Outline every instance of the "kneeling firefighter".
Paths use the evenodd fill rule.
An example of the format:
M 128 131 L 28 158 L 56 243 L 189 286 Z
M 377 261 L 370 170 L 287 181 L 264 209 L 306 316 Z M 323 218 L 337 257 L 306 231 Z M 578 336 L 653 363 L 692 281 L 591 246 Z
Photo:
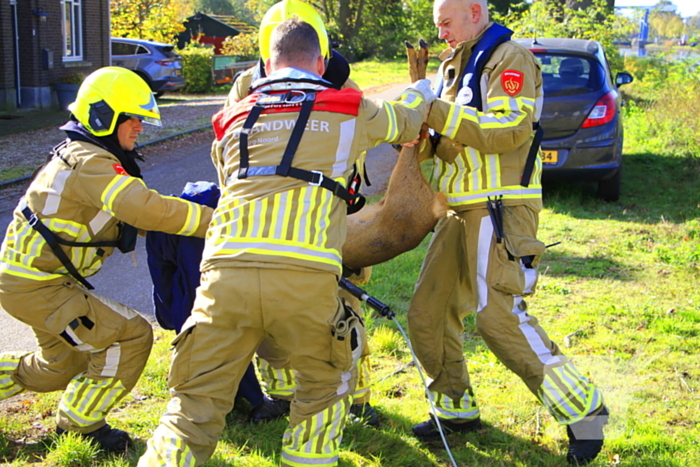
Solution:
M 266 13 L 261 23 L 259 34 L 260 61 L 255 66 L 238 75 L 227 98 L 226 106 L 231 106 L 244 99 L 249 95 L 253 82 L 266 77 L 264 63 L 270 56 L 270 39 L 274 28 L 284 20 L 297 18 L 311 25 L 317 32 L 326 65 L 322 78 L 338 89 L 350 88 L 360 90 L 356 83 L 349 79 L 350 67 L 347 61 L 342 55 L 332 48 L 326 28 L 320 15 L 311 5 L 297 0 L 283 0 L 272 6 Z M 288 411 L 296 389 L 297 383 L 290 361 L 290 355 L 284 351 L 271 338 L 265 338 L 257 351 L 257 362 L 266 391 L 271 398 L 271 403 L 262 405 L 251 411 L 251 421 L 257 423 L 277 418 Z M 366 341 L 358 365 L 358 379 L 350 411 L 351 418 L 375 427 L 379 425 L 379 419 L 376 411 L 370 404 L 371 367 L 369 346 Z M 358 313 L 362 312 L 360 301 L 339 288 L 339 295 L 343 301 Z M 348 278 L 357 285 L 363 285 L 370 279 L 371 267 L 360 270 Z M 355 170 L 350 187 L 357 193 L 362 176 L 359 170 Z M 364 168 L 364 152 L 356 163 L 356 167 Z M 359 209 L 361 204 L 353 207 Z
M 141 156 L 133 149 L 143 122 L 160 126 L 160 114 L 150 89 L 138 75 L 124 68 L 105 67 L 89 75 L 80 87 L 76 101 L 70 105 L 71 118 L 62 128 L 68 138 L 54 149 L 47 162 L 38 172 L 16 208 L 0 251 L 0 306 L 13 317 L 32 327 L 40 350 L 32 353 L 7 353 L 0 355 L 0 401 L 24 391 L 47 392 L 66 389 L 57 410 L 57 433 L 78 432 L 106 451 L 116 452 L 125 450 L 130 442 L 128 434 L 105 423 L 106 414 L 135 386 L 150 354 L 153 338 L 151 325 L 135 311 L 90 292 L 92 287 L 86 278 L 98 272 L 115 247 L 126 253 L 134 249 L 137 229 L 154 230 L 203 237 L 213 213 L 211 208 L 177 198 L 162 196 L 145 186 L 136 161 Z

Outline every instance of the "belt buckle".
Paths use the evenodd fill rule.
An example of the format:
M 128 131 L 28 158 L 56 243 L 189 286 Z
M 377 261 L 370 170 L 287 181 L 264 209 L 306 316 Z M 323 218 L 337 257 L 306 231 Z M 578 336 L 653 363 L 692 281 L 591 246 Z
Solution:
M 313 182 L 313 180 L 309 181 L 309 185 L 314 186 L 321 186 L 324 176 L 322 172 L 320 171 L 312 170 L 309 172 L 320 175 L 319 176 L 319 179 L 317 183 Z
M 32 214 L 32 215 L 28 221 L 29 226 L 33 228 L 37 223 L 39 220 L 36 214 Z

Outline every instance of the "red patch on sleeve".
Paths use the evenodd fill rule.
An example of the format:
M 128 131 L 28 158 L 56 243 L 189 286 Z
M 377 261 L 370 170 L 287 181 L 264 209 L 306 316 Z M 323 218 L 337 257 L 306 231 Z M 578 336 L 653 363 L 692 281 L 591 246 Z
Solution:
M 113 167 L 115 171 L 118 175 L 127 175 L 128 177 L 128 174 L 124 168 L 119 164 L 113 164 Z
M 523 87 L 523 80 L 524 76 L 523 73 L 515 70 L 510 69 L 505 71 L 501 75 L 501 80 L 502 86 L 505 92 L 510 96 L 514 96 L 521 92 Z

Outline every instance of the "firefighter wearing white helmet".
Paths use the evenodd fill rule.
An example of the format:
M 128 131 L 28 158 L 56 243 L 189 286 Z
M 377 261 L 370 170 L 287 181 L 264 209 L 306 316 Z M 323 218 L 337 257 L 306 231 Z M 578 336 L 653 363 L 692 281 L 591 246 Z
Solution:
M 258 79 L 265 77 L 263 62 L 270 56 L 270 37 L 275 27 L 286 19 L 298 18 L 313 26 L 318 35 L 323 55 L 326 60 L 326 70 L 323 77 L 339 88 L 360 89 L 349 77 L 350 69 L 346 59 L 336 51 L 331 49 L 326 28 L 320 15 L 312 6 L 297 0 L 283 0 L 270 8 L 266 13 L 261 23 L 259 34 L 259 44 L 261 59 L 259 63 L 238 76 L 228 97 L 226 105 L 232 105 L 248 96 L 251 84 Z M 276 418 L 287 413 L 297 385 L 288 353 L 284 352 L 272 339 L 267 338 L 259 345 L 257 362 L 267 394 L 272 398 L 269 402 L 253 409 L 250 414 L 251 421 L 257 423 Z M 350 412 L 352 419 L 358 419 L 371 426 L 379 426 L 379 420 L 376 410 L 370 405 L 371 366 L 369 345 L 365 342 L 361 358 L 358 362 L 358 379 Z M 360 271 L 359 275 L 354 275 L 349 278 L 358 285 L 366 284 L 371 274 L 371 266 Z M 360 301 L 341 289 L 338 294 L 355 310 L 361 313 Z M 364 164 L 361 159 L 357 165 L 362 168 Z M 359 173 L 356 175 L 358 183 L 361 178 Z
M 136 161 L 140 155 L 133 149 L 144 122 L 160 125 L 160 116 L 153 95 L 145 82 L 129 69 L 107 66 L 89 75 L 80 87 L 76 101 L 70 106 L 71 118 L 61 129 L 66 131 L 67 139 L 55 147 L 46 163 L 38 172 L 16 208 L 0 251 L 0 307 L 17 319 L 33 328 L 40 350 L 36 352 L 13 352 L 0 355 L 0 400 L 26 391 L 45 392 L 65 390 L 57 411 L 57 433 L 77 432 L 107 451 L 118 452 L 126 449 L 131 440 L 127 433 L 110 427 L 105 420 L 108 413 L 135 385 L 147 361 L 152 345 L 152 326 L 134 310 L 90 292 L 92 287 L 87 278 L 97 273 L 116 247 L 125 253 L 134 249 L 137 229 L 152 230 L 203 237 L 212 215 L 210 208 L 175 198 L 162 196 L 145 186 Z

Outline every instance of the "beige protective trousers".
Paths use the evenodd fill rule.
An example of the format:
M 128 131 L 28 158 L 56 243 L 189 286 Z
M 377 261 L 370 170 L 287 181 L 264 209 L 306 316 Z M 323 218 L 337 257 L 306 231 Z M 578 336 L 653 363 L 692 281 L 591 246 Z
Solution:
M 41 393 L 65 389 L 57 414 L 57 424 L 61 429 L 89 433 L 104 426 L 107 412 L 135 386 L 149 357 L 153 340 L 152 326 L 135 311 L 117 303 L 90 293 L 76 285 L 71 279 L 63 278 L 42 282 L 11 278 L 0 283 L 0 306 L 13 317 L 32 327 L 40 350 L 33 353 L 3 354 L 0 358 L 0 399 L 28 390 Z
M 292 400 L 297 386 L 290 360 L 290 356 L 271 338 L 265 338 L 258 349 L 257 354 L 257 364 L 267 394 L 279 399 Z M 360 404 L 369 402 L 371 394 L 371 362 L 369 344 L 365 342 L 360 358 L 357 363 L 357 382 L 351 403 Z M 354 297 L 343 289 L 339 289 L 339 297 L 361 317 L 363 316 L 360 300 Z
M 486 209 L 452 212 L 440 221 L 432 238 L 408 312 L 408 320 L 411 342 L 422 365 L 433 380 L 429 387 L 435 399 L 440 418 L 469 421 L 479 417 L 479 411 L 473 395 L 463 351 L 463 319 L 468 313 L 475 312 L 477 329 L 486 344 L 503 364 L 518 375 L 558 421 L 563 424 L 572 424 L 602 406 L 602 395 L 568 360 L 555 343 L 551 341 L 534 316 L 529 314 L 523 296 L 534 293 L 537 279 L 537 267 L 544 245 L 536 239 L 539 213 L 526 206 L 505 206 L 503 216 L 504 240 L 497 241 L 492 221 Z
M 289 354 L 298 384 L 291 406 L 290 423 L 283 437 L 281 466 L 337 466 L 338 452 L 349 407 L 349 397 L 356 382 L 355 365 L 365 341 L 364 328 L 356 316 L 347 312 L 337 297 L 337 279 L 334 274 L 309 270 L 292 270 L 249 267 L 221 267 L 204 271 L 192 314 L 175 340 L 175 352 L 169 377 L 172 399 L 140 462 L 140 467 L 201 465 L 212 455 L 225 424 L 225 416 L 232 409 L 239 382 L 262 339 L 269 336 Z

